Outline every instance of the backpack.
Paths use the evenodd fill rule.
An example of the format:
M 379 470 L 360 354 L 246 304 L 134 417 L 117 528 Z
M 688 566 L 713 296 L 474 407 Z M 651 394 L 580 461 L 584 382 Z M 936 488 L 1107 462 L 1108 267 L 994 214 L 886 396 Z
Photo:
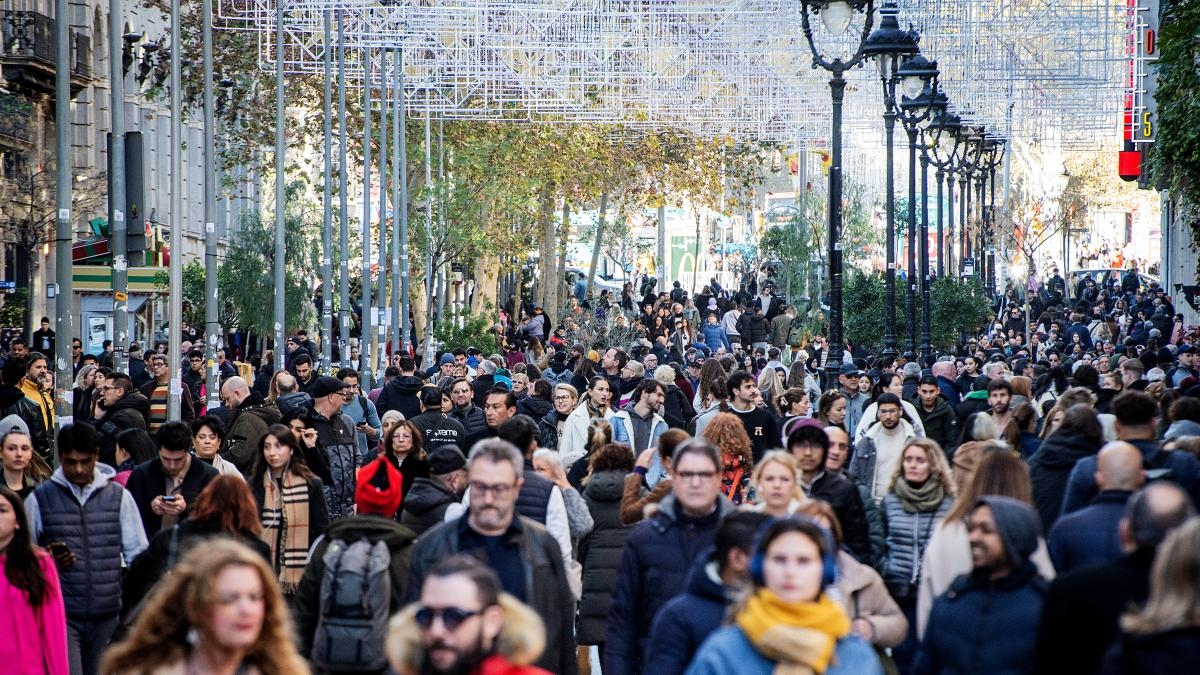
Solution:
M 389 571 L 391 556 L 387 544 L 382 541 L 372 544 L 365 536 L 350 544 L 341 539 L 335 539 L 323 554 L 325 569 L 320 588 L 318 621 L 313 640 L 313 664 L 324 671 L 379 671 L 387 666 L 384 648 L 392 594 Z

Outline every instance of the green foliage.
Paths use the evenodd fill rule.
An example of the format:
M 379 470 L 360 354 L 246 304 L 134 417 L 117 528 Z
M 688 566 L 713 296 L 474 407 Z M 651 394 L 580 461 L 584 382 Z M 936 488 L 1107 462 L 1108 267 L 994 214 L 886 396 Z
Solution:
M 1151 161 L 1156 181 L 1185 197 L 1191 204 L 1200 204 L 1200 125 L 1195 124 L 1200 118 L 1200 74 L 1196 65 L 1200 60 L 1200 9 L 1200 0 L 1168 0 L 1163 3 L 1163 14 L 1159 40 L 1160 57 L 1157 62 L 1158 84 L 1156 99 L 1158 105 L 1157 136 L 1152 148 Z M 1200 232 L 1193 229 L 1193 241 L 1200 244 Z
M 26 305 L 28 297 L 28 288 L 17 288 L 14 292 L 0 295 L 3 299 L 3 304 L 0 308 L 0 327 L 18 327 L 24 329 L 26 324 L 25 320 Z
M 204 265 L 199 260 L 192 260 L 183 266 L 182 272 L 183 290 L 183 321 L 193 325 L 198 325 L 204 322 L 206 304 L 205 289 L 205 281 L 206 273 Z M 169 292 L 169 271 L 160 269 L 155 275 L 154 281 L 156 289 L 161 292 Z
M 947 276 L 935 280 L 931 288 L 931 344 L 937 350 L 945 351 L 953 347 L 963 333 L 977 333 L 993 316 L 984 288 L 977 279 L 963 280 Z M 885 291 L 884 278 L 881 273 L 868 275 L 857 269 L 852 269 L 847 272 L 843 296 L 843 324 L 845 334 L 852 344 L 862 345 L 871 351 L 882 347 L 884 329 Z M 897 307 L 897 341 L 902 344 L 907 333 L 902 311 Z M 902 304 L 904 284 L 897 280 L 897 304 Z M 920 309 L 918 305 L 917 330 L 920 330 Z
M 492 329 L 497 320 L 495 307 L 489 304 L 483 312 L 476 314 L 468 311 L 463 313 L 447 312 L 444 318 L 437 323 L 434 336 L 444 350 L 452 350 L 458 348 L 478 347 L 485 356 L 500 352 L 500 345 L 497 339 L 497 335 Z

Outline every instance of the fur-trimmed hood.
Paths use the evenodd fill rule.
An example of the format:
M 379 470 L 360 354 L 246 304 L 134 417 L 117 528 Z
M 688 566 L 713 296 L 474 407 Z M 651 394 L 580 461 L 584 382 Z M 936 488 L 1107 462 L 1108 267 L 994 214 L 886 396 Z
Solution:
M 505 614 L 502 627 L 493 647 L 493 653 L 500 655 L 512 666 L 530 666 L 542 655 L 545 648 L 545 629 L 541 618 L 529 607 L 507 593 L 501 593 L 499 603 Z M 423 650 L 415 618 L 419 603 L 413 603 L 390 619 L 386 649 L 389 662 L 394 671 L 402 675 L 413 675 L 420 672 Z

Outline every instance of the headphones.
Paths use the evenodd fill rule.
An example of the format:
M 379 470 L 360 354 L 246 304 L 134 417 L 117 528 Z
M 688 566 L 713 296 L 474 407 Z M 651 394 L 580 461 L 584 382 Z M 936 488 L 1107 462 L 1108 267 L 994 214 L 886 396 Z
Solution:
M 836 583 L 838 574 L 837 551 L 835 541 L 831 532 L 817 524 L 814 520 L 806 516 L 797 514 L 787 518 L 808 523 L 820 531 L 824 541 L 824 551 L 822 555 L 822 588 L 828 588 Z M 751 578 L 756 585 L 765 586 L 764 566 L 765 562 L 765 551 L 760 547 L 767 532 L 773 525 L 783 519 L 770 519 L 761 526 L 755 538 L 753 549 L 754 553 L 750 560 L 749 571 Z

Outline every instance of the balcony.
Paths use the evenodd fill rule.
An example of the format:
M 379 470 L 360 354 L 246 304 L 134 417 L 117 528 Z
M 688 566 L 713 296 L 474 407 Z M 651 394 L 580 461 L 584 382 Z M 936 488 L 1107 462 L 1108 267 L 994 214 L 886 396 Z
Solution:
M 56 20 L 37 12 L 9 10 L 2 10 L 0 14 L 0 36 L 4 40 L 0 46 L 0 64 L 4 78 L 12 88 L 20 89 L 29 94 L 53 95 L 55 91 Z M 91 81 L 91 52 L 90 37 L 77 33 L 72 36 L 71 63 L 71 92 L 73 96 Z

